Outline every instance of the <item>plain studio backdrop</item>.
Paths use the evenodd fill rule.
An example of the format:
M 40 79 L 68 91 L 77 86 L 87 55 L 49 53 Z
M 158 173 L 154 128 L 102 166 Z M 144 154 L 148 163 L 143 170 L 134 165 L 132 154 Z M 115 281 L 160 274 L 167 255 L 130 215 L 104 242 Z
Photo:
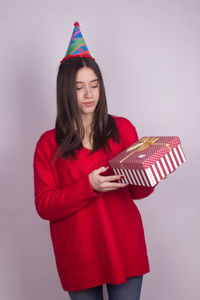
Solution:
M 1 158 L 0 255 L 0 298 L 4 300 L 33 300 L 37 299 L 60 300 L 69 299 L 67 293 L 62 290 L 56 268 L 49 230 L 49 222 L 41 219 L 35 212 L 32 162 L 36 143 L 43 132 L 54 127 L 56 115 L 56 77 L 60 61 L 63 57 L 70 41 L 75 21 L 79 22 L 86 44 L 102 70 L 106 89 L 109 113 L 126 117 L 135 125 L 140 137 L 148 135 L 179 135 L 188 161 L 160 183 L 153 194 L 146 199 L 135 201 L 139 208 L 143 220 L 151 271 L 144 278 L 141 300 L 199 300 L 200 237 L 199 232 L 200 223 L 199 212 L 200 208 L 199 193 L 199 143 L 200 83 L 200 0 L 191 0 L 95 1 L 52 1 L 48 0 L 20 1 L 2 1 L 0 10 L 1 34 L 0 60 L 1 138 Z M 104 295 L 107 300 L 107 293 L 104 284 Z

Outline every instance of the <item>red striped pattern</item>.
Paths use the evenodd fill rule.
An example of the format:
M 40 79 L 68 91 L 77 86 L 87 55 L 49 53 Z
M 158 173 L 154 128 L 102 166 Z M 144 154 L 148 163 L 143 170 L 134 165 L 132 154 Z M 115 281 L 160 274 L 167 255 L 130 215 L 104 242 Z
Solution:
M 176 168 L 184 163 L 186 159 L 184 153 L 180 144 L 167 153 L 157 161 L 145 169 L 125 169 L 114 167 L 113 169 L 116 175 L 120 175 L 119 174 L 124 176 L 124 178 L 119 180 L 119 182 L 126 183 L 143 186 L 153 186 L 155 185 L 163 179 L 165 178 L 176 169 Z

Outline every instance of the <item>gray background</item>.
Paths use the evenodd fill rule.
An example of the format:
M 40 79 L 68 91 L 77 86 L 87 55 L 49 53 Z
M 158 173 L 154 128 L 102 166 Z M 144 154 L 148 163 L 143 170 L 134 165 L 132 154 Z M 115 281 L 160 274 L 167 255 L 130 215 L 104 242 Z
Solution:
M 0 59 L 0 84 L 1 114 L 0 120 L 1 152 L 0 255 L 0 298 L 6 300 L 33 300 L 37 299 L 60 300 L 68 299 L 67 293 L 62 290 L 57 273 L 49 232 L 48 221 L 41 220 L 34 209 L 32 160 L 36 142 L 43 132 L 54 127 L 56 112 L 56 78 L 59 62 L 63 58 L 72 34 L 74 21 L 79 21 L 83 35 L 91 53 L 96 59 L 103 73 L 107 95 L 109 113 L 126 117 L 136 126 L 139 136 L 152 135 L 179 135 L 188 161 L 160 184 L 150 197 L 136 202 L 142 214 L 146 236 L 151 272 L 145 276 L 141 300 L 199 300 L 199 255 L 200 251 L 199 218 L 199 129 L 200 70 L 200 39 L 199 35 L 200 23 L 200 1 L 190 0 L 97 1 L 52 1 L 48 0 L 38 1 L 1 1 L 0 20 L 1 36 Z M 106 290 L 104 284 L 104 294 L 107 299 Z

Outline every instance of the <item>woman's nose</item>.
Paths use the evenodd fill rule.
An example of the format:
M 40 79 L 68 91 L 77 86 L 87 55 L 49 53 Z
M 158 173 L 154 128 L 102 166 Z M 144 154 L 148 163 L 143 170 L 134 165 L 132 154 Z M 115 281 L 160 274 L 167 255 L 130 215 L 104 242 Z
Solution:
M 92 96 L 92 92 L 90 88 L 88 87 L 86 87 L 85 90 L 85 96 L 87 97 L 91 97 Z

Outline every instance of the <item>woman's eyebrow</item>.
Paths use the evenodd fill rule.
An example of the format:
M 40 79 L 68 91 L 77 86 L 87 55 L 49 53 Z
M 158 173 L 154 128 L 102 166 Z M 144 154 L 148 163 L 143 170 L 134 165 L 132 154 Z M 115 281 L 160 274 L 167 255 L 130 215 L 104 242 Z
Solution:
M 90 82 L 98 81 L 98 79 L 93 79 L 95 80 L 91 80 Z M 74 82 L 77 83 L 83 83 L 85 82 L 79 81 Z

